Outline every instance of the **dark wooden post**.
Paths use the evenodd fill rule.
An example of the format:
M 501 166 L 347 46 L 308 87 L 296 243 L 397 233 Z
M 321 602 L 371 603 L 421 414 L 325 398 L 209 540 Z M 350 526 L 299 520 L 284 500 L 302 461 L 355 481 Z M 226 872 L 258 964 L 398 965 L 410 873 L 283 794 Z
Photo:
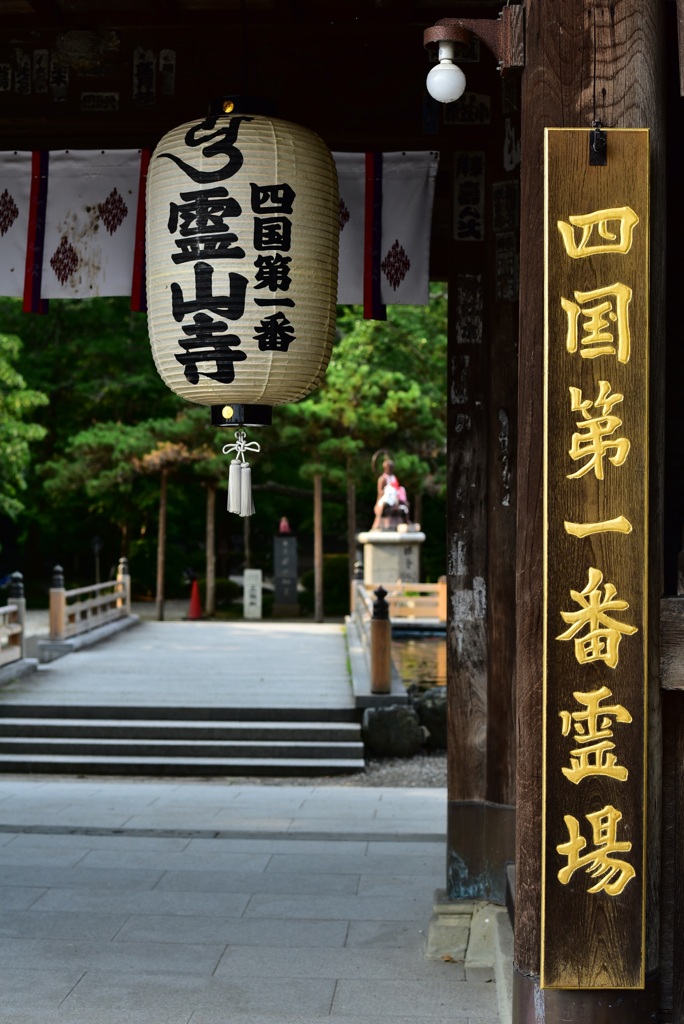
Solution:
M 657 0 L 621 0 L 607 5 L 584 0 L 529 0 L 526 6 L 526 65 L 523 77 L 522 116 L 521 243 L 517 583 L 517 703 L 518 729 L 515 958 L 513 1024 L 580 1024 L 635 1024 L 655 1020 L 655 975 L 657 970 L 659 826 L 659 750 L 658 623 L 659 567 L 661 563 L 662 360 L 664 293 L 663 247 L 656 242 L 664 235 L 664 166 L 661 83 L 663 5 Z M 542 605 L 542 532 L 544 280 L 543 144 L 545 127 L 589 127 L 596 117 L 608 128 L 650 127 L 651 131 L 651 358 L 652 422 L 650 539 L 652 576 L 649 609 L 651 648 L 649 652 L 650 702 L 649 815 L 648 832 L 647 991 L 540 990 L 541 837 Z
M 207 485 L 206 520 L 206 582 L 205 611 L 208 618 L 215 614 L 216 551 L 215 534 L 216 536 L 215 525 L 216 485 L 210 481 Z
M 504 94 L 495 66 L 482 59 L 482 89 L 491 94 L 493 128 L 468 142 L 466 131 L 458 136 L 460 149 L 454 153 L 455 223 L 449 286 L 447 583 L 448 587 L 447 693 L 449 730 L 447 891 L 450 898 L 477 898 L 505 902 L 506 866 L 514 857 L 515 722 L 514 718 L 515 612 L 515 476 L 517 324 L 517 178 L 518 100 L 515 80 Z M 480 215 L 475 233 L 470 230 L 472 197 L 479 178 Z
M 323 622 L 324 616 L 323 575 L 323 521 L 322 498 L 322 475 L 317 473 L 314 477 L 314 620 L 319 623 Z
M 162 468 L 160 475 L 160 490 L 158 520 L 157 561 L 156 590 L 156 616 L 159 621 L 164 620 L 164 589 L 166 534 L 167 508 L 168 472 L 167 468 Z
M 349 459 L 347 467 L 347 533 L 349 578 L 351 583 L 354 576 L 354 567 L 356 560 L 356 547 L 357 543 L 356 536 L 357 531 L 356 526 L 356 489 L 351 462 Z

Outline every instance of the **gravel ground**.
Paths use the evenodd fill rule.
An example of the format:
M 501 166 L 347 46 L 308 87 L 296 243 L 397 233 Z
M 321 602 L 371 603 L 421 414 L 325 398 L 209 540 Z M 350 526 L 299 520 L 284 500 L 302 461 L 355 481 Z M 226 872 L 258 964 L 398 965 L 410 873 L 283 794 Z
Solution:
M 411 758 L 367 758 L 365 770 L 344 775 L 312 776 L 232 776 L 210 777 L 195 776 L 189 777 L 161 776 L 70 775 L 10 774 L 1 776 L 3 780 L 77 781 L 117 782 L 150 781 L 172 785 L 184 782 L 223 785 L 302 786 L 384 787 L 445 788 L 447 784 L 447 751 L 422 752 Z
M 230 784 L 279 785 L 327 785 L 353 787 L 447 787 L 447 758 L 446 751 L 426 753 L 422 752 L 411 758 L 385 758 L 379 759 L 367 758 L 365 770 L 347 775 L 284 777 L 258 776 L 233 777 L 211 780 Z

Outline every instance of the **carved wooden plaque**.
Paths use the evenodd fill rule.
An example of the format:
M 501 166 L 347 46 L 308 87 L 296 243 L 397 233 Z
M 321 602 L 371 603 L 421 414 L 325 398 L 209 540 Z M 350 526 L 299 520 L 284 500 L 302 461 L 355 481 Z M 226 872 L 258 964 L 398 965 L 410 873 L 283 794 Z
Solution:
M 649 130 L 608 130 L 606 166 L 589 166 L 590 129 L 547 129 L 545 160 L 545 259 L 544 654 L 542 924 L 542 987 L 609 990 L 644 986 L 647 610 L 649 334 L 648 330 Z

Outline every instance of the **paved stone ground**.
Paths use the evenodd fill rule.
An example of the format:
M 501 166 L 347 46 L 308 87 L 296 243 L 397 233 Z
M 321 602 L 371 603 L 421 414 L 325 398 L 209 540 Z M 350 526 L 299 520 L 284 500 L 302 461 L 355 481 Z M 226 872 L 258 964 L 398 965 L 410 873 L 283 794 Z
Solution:
M 38 672 L 2 688 L 3 703 L 30 701 L 45 704 L 129 705 L 227 707 L 350 708 L 354 706 L 342 623 L 269 622 L 142 621 L 139 625 L 100 643 L 39 667 Z
M 448 1024 L 500 1024 L 496 984 L 490 970 L 467 973 L 463 960 L 427 960 L 424 951 L 435 891 L 445 887 L 445 788 L 243 784 L 237 781 L 71 779 L 4 776 L 0 786 L 0 1024 Z M 302 700 L 311 698 L 294 676 L 308 674 L 322 693 L 349 686 L 340 625 L 308 625 L 291 643 L 300 669 L 291 676 L 282 656 L 290 641 L 268 648 L 273 624 L 230 624 L 147 622 L 96 647 L 63 657 L 31 676 L 35 699 L 147 701 L 224 701 L 228 683 L 270 702 L 290 688 L 260 688 L 268 651 L 278 679 L 289 679 Z M 229 647 L 241 635 L 260 653 L 247 673 Z M 25 679 L 17 689 L 3 689 L 3 699 L 26 700 Z M 147 655 L 158 669 L 141 668 Z M 329 650 L 327 665 L 315 654 Z
M 187 782 L 132 782 L 6 778 L 0 781 L 0 1020 L 12 1024 L 412 1024 L 499 1024 L 496 985 L 481 976 L 467 981 L 463 963 L 426 960 L 424 951 L 434 891 L 444 885 L 446 793 L 440 789 L 346 789 L 313 786 L 261 787 Z

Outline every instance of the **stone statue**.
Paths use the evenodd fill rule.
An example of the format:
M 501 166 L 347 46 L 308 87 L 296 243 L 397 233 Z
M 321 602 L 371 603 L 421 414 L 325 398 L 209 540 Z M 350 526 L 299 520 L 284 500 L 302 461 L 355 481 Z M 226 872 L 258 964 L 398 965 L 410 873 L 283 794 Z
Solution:
M 375 516 L 371 530 L 387 529 L 392 530 L 400 523 L 409 524 L 409 505 L 404 487 L 401 486 L 395 473 L 394 463 L 389 457 L 385 457 L 382 464 L 382 472 L 377 481 L 377 498 L 374 508 Z

